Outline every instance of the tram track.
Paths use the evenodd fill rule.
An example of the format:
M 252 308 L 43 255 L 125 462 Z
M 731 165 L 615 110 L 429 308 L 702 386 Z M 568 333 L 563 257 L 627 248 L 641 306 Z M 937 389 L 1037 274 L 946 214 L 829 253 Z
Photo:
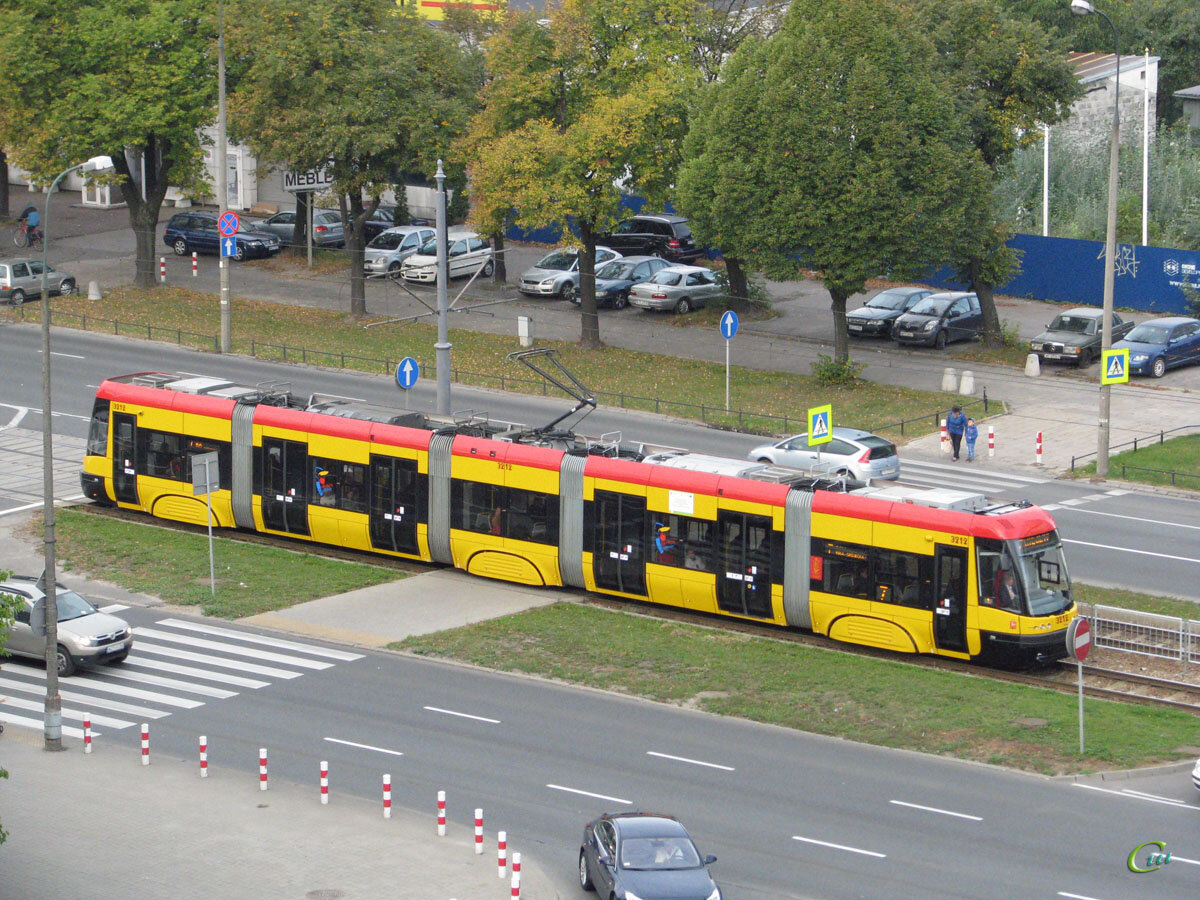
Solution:
M 967 671 L 976 676 L 1068 693 L 1078 691 L 1076 665 L 1064 660 L 1056 667 L 1035 672 L 1014 672 L 930 656 L 899 656 L 895 652 L 837 642 L 820 635 L 681 609 L 581 592 L 579 603 L 666 620 L 735 632 L 865 657 L 895 660 L 934 670 Z M 1084 665 L 1084 695 L 1124 702 L 1175 708 L 1200 716 L 1200 685 L 1108 668 Z M 356 550 L 291 541 L 276 536 L 244 531 L 222 530 L 221 538 L 381 567 L 411 575 L 429 571 L 431 564 L 393 558 Z M 79 508 L 90 514 L 202 536 L 207 535 L 207 528 L 160 519 L 148 519 L 144 513 L 93 504 Z M 1136 653 L 1112 649 L 1120 658 L 1137 657 Z

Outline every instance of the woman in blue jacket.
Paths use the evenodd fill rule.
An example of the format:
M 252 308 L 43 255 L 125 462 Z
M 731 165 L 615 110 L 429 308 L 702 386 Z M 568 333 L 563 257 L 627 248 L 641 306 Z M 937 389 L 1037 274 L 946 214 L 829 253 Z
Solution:
M 954 405 L 946 420 L 947 432 L 951 440 L 953 453 L 953 461 L 958 461 L 960 456 L 960 447 L 966 427 L 967 420 L 960 405 Z

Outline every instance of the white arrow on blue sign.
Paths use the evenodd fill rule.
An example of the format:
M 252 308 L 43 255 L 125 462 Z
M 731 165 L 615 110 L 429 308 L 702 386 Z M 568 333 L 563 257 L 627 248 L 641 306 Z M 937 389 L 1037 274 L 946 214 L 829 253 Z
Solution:
M 237 240 L 233 237 L 226 237 L 221 239 L 221 258 L 231 258 L 236 257 L 237 247 Z
M 396 380 L 399 387 L 406 390 L 412 388 L 418 380 L 419 376 L 419 366 L 413 357 L 406 357 L 398 364 L 396 372 Z
M 729 310 L 724 313 L 720 321 L 720 330 L 722 335 L 726 340 L 730 340 L 737 333 L 739 326 L 739 318 L 735 312 Z

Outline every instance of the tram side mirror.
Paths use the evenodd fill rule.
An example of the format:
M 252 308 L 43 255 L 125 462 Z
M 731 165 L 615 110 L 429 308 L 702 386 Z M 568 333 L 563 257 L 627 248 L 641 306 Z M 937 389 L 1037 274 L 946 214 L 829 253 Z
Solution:
M 715 855 L 709 854 L 704 856 L 703 861 L 704 865 L 711 865 L 717 861 L 717 856 Z
M 45 625 L 46 617 L 45 599 L 43 598 L 35 602 L 30 613 L 30 627 L 33 633 L 38 636 L 44 636 L 46 629 Z

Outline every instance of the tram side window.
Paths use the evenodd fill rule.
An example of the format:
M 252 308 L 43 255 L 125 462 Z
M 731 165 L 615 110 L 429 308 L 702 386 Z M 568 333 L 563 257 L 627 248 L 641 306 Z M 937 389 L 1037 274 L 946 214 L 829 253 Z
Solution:
M 871 599 L 870 581 L 869 548 L 865 546 L 815 539 L 812 543 L 813 560 L 810 572 L 810 590 L 864 599 Z
M 456 479 L 452 483 L 452 513 L 451 528 L 503 536 L 505 524 L 506 489 L 500 486 Z
M 367 512 L 367 467 L 334 459 L 310 457 L 313 476 L 310 485 L 310 504 L 334 507 L 355 512 Z
M 507 491 L 507 508 L 506 536 L 516 539 L 554 545 L 558 543 L 558 497 L 554 495 L 509 487 Z
M 715 523 L 707 520 L 671 514 L 652 513 L 653 531 L 651 538 L 654 552 L 651 558 L 659 564 L 708 572 L 715 572 L 713 554 L 713 539 Z
M 876 550 L 874 555 L 875 595 L 876 600 L 921 609 L 931 609 L 933 605 L 933 557 L 891 550 Z
M 97 398 L 95 402 L 89 428 L 86 451 L 88 455 L 103 456 L 107 455 L 110 403 L 107 399 Z
M 181 435 L 139 428 L 136 465 L 138 473 L 149 476 L 179 481 L 189 480 L 190 476 L 184 452 L 184 440 Z

